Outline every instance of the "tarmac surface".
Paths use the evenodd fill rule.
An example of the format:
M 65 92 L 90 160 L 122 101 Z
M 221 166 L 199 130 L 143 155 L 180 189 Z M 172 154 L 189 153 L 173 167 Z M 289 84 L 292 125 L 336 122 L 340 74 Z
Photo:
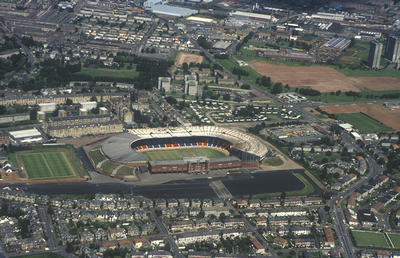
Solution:
M 212 182 L 220 180 L 229 192 L 235 197 L 239 197 L 243 195 L 249 195 L 253 194 L 296 191 L 301 189 L 304 185 L 291 173 L 296 172 L 305 175 L 303 170 L 286 170 L 284 171 L 273 171 L 249 172 L 222 177 L 212 178 L 211 177 L 198 179 L 186 180 L 178 180 L 156 185 L 142 185 L 115 183 L 93 183 L 87 182 L 47 184 L 21 185 L 20 187 L 26 191 L 41 194 L 55 195 L 60 194 L 84 194 L 107 193 L 127 193 L 150 198 L 216 198 L 217 194 L 210 185 Z

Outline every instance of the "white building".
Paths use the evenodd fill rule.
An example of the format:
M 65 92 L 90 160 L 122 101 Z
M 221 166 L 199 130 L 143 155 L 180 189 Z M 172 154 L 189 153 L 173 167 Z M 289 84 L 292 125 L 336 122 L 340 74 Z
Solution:
M 55 111 L 57 106 L 56 103 L 41 103 L 43 104 L 38 104 L 39 106 L 39 111 L 46 112 L 51 112 Z
M 11 131 L 9 132 L 11 141 L 14 143 L 19 144 L 30 143 L 35 142 L 39 142 L 43 140 L 42 134 L 35 128 L 31 128 L 33 129 L 20 130 L 16 131 Z
M 158 80 L 158 89 L 161 90 L 163 89 L 165 92 L 170 92 L 171 90 L 171 78 L 169 77 L 159 77 Z
M 92 110 L 92 109 L 97 107 L 97 102 L 95 101 L 92 101 L 88 102 L 81 102 L 80 105 L 82 109 L 91 110 Z

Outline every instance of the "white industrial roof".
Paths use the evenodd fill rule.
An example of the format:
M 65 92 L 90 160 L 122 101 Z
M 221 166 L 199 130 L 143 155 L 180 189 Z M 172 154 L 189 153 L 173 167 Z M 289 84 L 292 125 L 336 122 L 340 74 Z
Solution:
M 192 15 L 197 13 L 199 11 L 186 8 L 178 7 L 166 5 L 154 5 L 151 9 L 152 12 L 155 13 L 165 15 L 181 17 Z
M 9 134 L 15 139 L 17 139 L 29 137 L 41 136 L 41 134 L 36 128 L 32 128 L 32 129 L 21 130 L 15 131 L 10 131 Z

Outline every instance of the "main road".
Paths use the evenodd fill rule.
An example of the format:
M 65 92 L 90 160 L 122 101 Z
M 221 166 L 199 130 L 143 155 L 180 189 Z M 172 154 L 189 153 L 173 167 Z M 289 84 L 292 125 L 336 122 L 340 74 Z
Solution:
M 368 164 L 369 168 L 367 175 L 357 182 L 349 187 L 333 196 L 329 204 L 331 212 L 333 213 L 334 225 L 339 241 L 343 248 L 345 253 L 345 257 L 355 257 L 355 248 L 353 247 L 352 240 L 349 234 L 349 231 L 345 222 L 345 218 L 341 207 L 342 201 L 346 199 L 364 184 L 368 182 L 371 178 L 375 178 L 382 173 L 382 169 L 376 162 L 372 157 L 365 153 L 365 157 Z M 362 151 L 360 147 L 355 143 L 354 139 L 346 133 L 341 136 L 352 145 L 357 152 Z

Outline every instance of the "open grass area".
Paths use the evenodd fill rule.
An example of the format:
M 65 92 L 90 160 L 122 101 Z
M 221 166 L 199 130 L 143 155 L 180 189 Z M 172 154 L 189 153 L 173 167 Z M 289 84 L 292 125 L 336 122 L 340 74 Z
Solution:
M 116 173 L 118 175 L 132 175 L 133 173 L 133 168 L 131 167 L 125 166 L 123 166 L 119 168 Z
M 248 72 L 249 75 L 245 76 L 242 75 L 241 78 L 243 80 L 253 84 L 256 85 L 256 82 L 257 78 L 261 77 L 261 75 L 249 66 L 242 66 L 240 67 L 235 60 L 231 57 L 224 59 L 216 59 L 218 63 L 227 69 L 232 72 L 235 67 L 239 67 L 247 72 Z M 244 60 L 239 57 L 236 59 L 240 60 Z M 259 86 L 260 88 L 262 87 L 260 86 Z
M 114 169 L 118 167 L 119 165 L 112 162 L 108 160 L 103 163 L 102 162 L 101 168 L 104 172 L 108 173 L 112 173 Z
M 145 152 L 149 161 L 174 160 L 180 160 L 184 157 L 192 157 L 205 156 L 209 158 L 217 158 L 224 157 L 227 155 L 226 154 L 220 151 L 215 149 L 203 148 L 187 148 L 183 149 L 161 150 L 154 150 Z
M 360 247 L 381 248 L 388 249 L 390 248 L 385 239 L 384 234 L 380 232 L 376 232 L 356 231 L 352 230 L 352 235 L 355 241 L 356 247 Z
M 395 249 L 400 249 L 400 234 L 392 233 L 388 233 L 388 235 L 393 244 Z
M 341 114 L 336 115 L 338 119 L 351 124 L 356 128 L 362 133 L 377 133 L 385 131 L 392 131 L 393 129 L 372 118 L 369 116 L 362 113 L 345 113 Z
M 140 74 L 133 68 L 134 69 L 121 68 L 120 70 L 114 69 L 93 68 L 90 68 L 82 67 L 81 71 L 77 74 L 88 75 L 89 75 L 93 77 L 103 77 L 124 78 L 128 78 L 133 79 L 131 78 L 135 78 Z
M 283 164 L 283 162 L 280 157 L 267 157 L 269 158 L 264 158 L 262 161 L 262 165 L 275 166 L 279 166 Z
M 34 148 L 31 150 L 27 150 L 10 153 L 10 159 L 13 164 L 18 164 L 17 167 L 22 167 L 27 173 L 29 178 L 34 180 L 47 179 L 58 179 L 78 177 L 82 177 L 87 176 L 87 172 L 83 167 L 73 148 L 69 146 L 53 146 L 51 147 L 42 147 Z
M 90 157 L 95 165 L 96 166 L 101 162 L 106 159 L 103 155 L 100 150 L 93 150 L 88 153 Z
M 395 90 L 389 91 L 377 91 L 364 89 L 364 90 L 360 92 L 360 97 L 356 97 L 350 96 L 347 95 L 343 92 L 338 95 L 330 93 L 323 93 L 322 92 L 320 96 L 310 97 L 312 96 L 307 96 L 308 99 L 316 101 L 320 101 L 328 103 L 352 102 L 361 101 L 373 101 L 376 99 L 381 99 L 379 98 L 383 95 L 390 94 L 395 94 L 400 93 L 400 91 Z

